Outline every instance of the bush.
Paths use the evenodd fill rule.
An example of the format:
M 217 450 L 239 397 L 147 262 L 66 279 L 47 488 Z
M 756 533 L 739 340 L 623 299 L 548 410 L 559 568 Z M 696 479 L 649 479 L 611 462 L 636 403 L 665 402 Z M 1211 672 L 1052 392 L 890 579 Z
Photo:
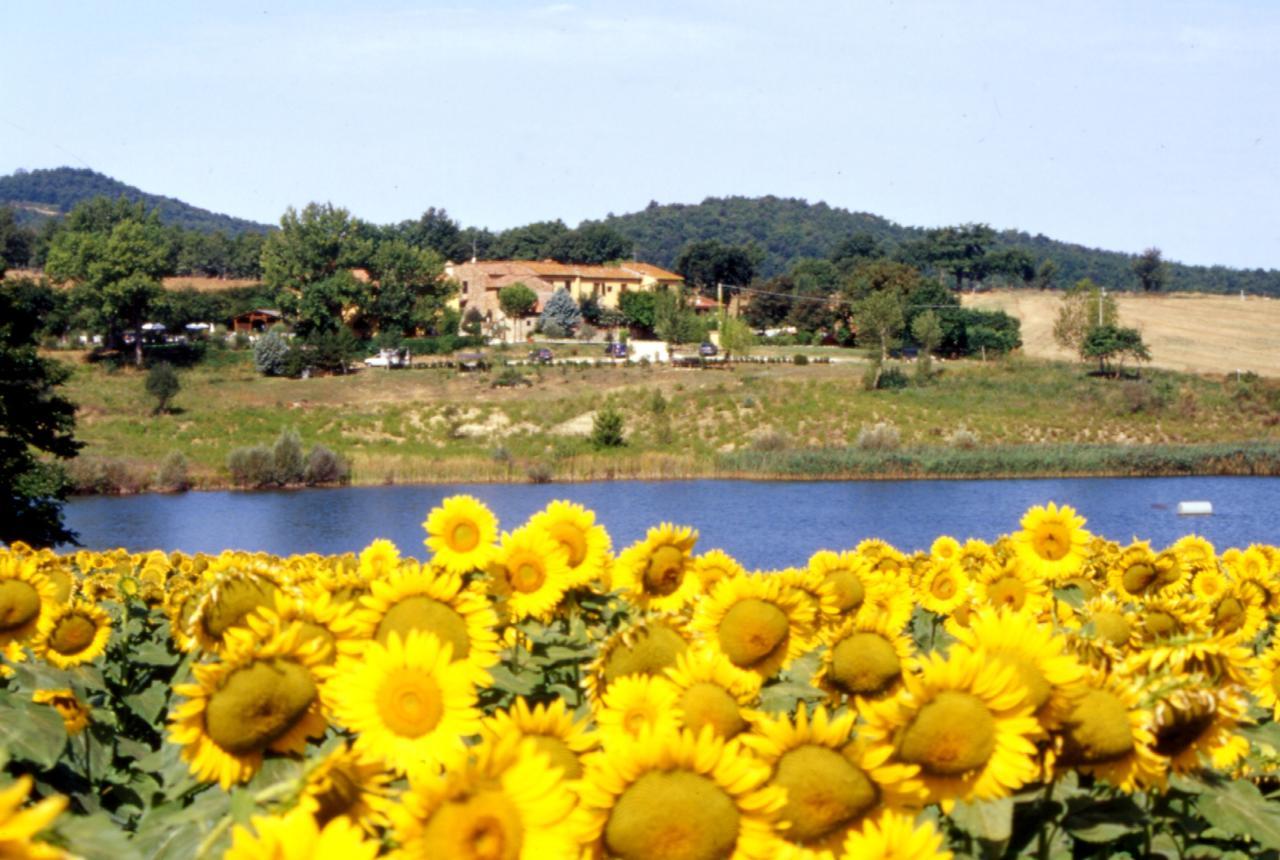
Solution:
M 295 430 L 286 430 L 281 432 L 272 449 L 272 469 L 275 483 L 282 485 L 296 484 L 302 481 L 304 474 L 304 457 L 300 435 Z
M 181 386 L 178 376 L 172 365 L 165 363 L 160 363 L 151 367 L 146 377 L 145 386 L 147 393 L 156 400 L 155 415 L 168 412 L 172 400 L 180 390 Z
M 809 364 L 809 359 L 807 355 L 802 353 L 798 353 L 793 356 L 793 364 L 800 366 L 805 366 Z
M 768 430 L 752 437 L 751 442 L 751 450 L 766 452 L 782 451 L 789 447 L 789 439 L 785 434 L 775 430 Z
M 531 379 L 514 367 L 505 367 L 500 372 L 495 375 L 490 384 L 492 388 L 504 387 L 531 386 L 533 383 Z
M 900 447 L 900 433 L 894 425 L 886 422 L 879 422 L 869 427 L 864 425 L 860 430 L 855 444 L 857 448 L 867 451 L 894 451 Z
M 597 448 L 611 448 L 620 447 L 625 444 L 624 435 L 624 420 L 622 415 L 611 406 L 606 406 L 595 414 L 593 421 L 593 428 L 590 438 L 591 444 Z
M 274 483 L 274 462 L 271 449 L 264 446 L 254 446 L 234 449 L 228 456 L 227 465 L 233 484 L 248 488 L 261 488 Z
M 182 492 L 188 490 L 191 485 L 189 477 L 187 458 L 179 451 L 173 451 L 164 460 L 157 475 L 156 484 L 161 490 L 173 492 Z
M 120 460 L 89 458 L 81 456 L 70 461 L 66 468 L 67 477 L 70 482 L 73 492 L 80 494 L 130 494 L 144 491 L 150 483 L 150 477 L 140 469 Z
M 977 448 L 979 443 L 978 435 L 964 427 L 960 427 L 955 430 L 947 439 L 948 444 L 952 447 L 964 450 L 972 450 Z
M 907 388 L 909 384 L 909 378 L 899 367 L 891 367 L 886 369 L 881 373 L 879 381 L 878 388 L 882 390 L 895 390 Z
M 272 330 L 258 340 L 253 347 L 255 369 L 260 373 L 267 376 L 281 376 L 286 375 L 286 362 L 290 349 L 289 343 L 279 331 Z
M 350 479 L 350 467 L 343 457 L 325 446 L 317 444 L 311 450 L 307 457 L 303 474 L 303 481 L 308 487 L 320 484 L 347 484 Z

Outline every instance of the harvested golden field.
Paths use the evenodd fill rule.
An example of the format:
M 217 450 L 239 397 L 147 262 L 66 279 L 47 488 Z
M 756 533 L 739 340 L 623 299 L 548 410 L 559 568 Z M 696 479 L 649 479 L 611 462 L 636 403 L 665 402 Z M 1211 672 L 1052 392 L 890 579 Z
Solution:
M 1252 295 L 1247 297 L 1192 294 L 1143 295 L 1139 294 L 1116 294 L 1121 324 L 1139 329 L 1151 352 L 1153 366 L 1202 373 L 1233 373 L 1238 370 L 1280 378 L 1280 300 Z M 1060 304 L 1059 294 L 1034 291 L 1001 291 L 963 296 L 964 306 L 1003 310 L 1021 319 L 1024 350 L 1029 356 L 1056 359 L 1075 358 L 1053 341 L 1052 329 Z
M 215 278 L 195 276 L 175 276 L 163 278 L 163 286 L 169 290 L 193 289 L 200 292 L 213 292 L 244 287 L 252 287 L 260 282 L 254 279 Z

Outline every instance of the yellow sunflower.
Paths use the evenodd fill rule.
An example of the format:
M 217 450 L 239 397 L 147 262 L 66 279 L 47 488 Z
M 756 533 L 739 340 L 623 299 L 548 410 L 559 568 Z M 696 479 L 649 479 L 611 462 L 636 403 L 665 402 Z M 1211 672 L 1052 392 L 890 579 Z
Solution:
M 894 695 L 901 686 L 904 672 L 910 664 L 914 654 L 913 642 L 892 626 L 893 621 L 887 614 L 876 618 L 864 618 L 860 614 L 822 637 L 827 647 L 813 682 L 832 696 L 832 704 L 838 703 L 843 697 L 881 699 Z
M 231 845 L 223 856 L 225 860 L 373 860 L 381 848 L 376 840 L 366 838 L 363 832 L 345 816 L 334 817 L 321 827 L 307 808 L 299 807 L 283 815 L 252 817 L 249 826 L 237 825 L 231 833 Z
M 8 659 L 15 660 L 13 653 L 32 640 L 44 625 L 58 605 L 56 586 L 48 577 L 40 573 L 36 558 L 19 556 L 13 553 L 0 553 L 0 647 Z
M 1255 658 L 1251 665 L 1252 682 L 1249 687 L 1259 706 L 1272 710 L 1273 721 L 1280 722 L 1280 639 L 1275 639 L 1266 650 Z
M 701 580 L 703 592 L 708 591 L 714 584 L 722 579 L 746 574 L 745 568 L 731 556 L 719 549 L 712 549 L 694 558 L 694 573 Z
M 462 575 L 415 564 L 406 565 L 388 578 L 372 581 L 369 593 L 360 598 L 361 610 L 354 615 L 356 637 L 340 646 L 341 651 L 358 657 L 365 639 L 373 639 L 384 645 L 393 632 L 405 638 L 413 630 L 433 634 L 442 642 L 451 645 L 453 660 L 467 660 L 484 670 L 497 663 L 500 645 L 497 633 L 498 617 L 490 601 L 477 584 L 465 584 Z
M 867 538 L 860 542 L 853 551 L 867 563 L 872 571 L 885 575 L 895 576 L 910 565 L 907 556 L 884 540 L 876 538 Z
M 1199 676 L 1183 676 L 1177 689 L 1162 695 L 1154 705 L 1154 752 L 1169 759 L 1170 769 L 1177 773 L 1187 773 L 1201 768 L 1206 759 L 1218 770 L 1228 769 L 1248 752 L 1248 740 L 1234 731 L 1246 717 L 1247 699 L 1234 685 L 1210 687 L 1207 680 Z
M 661 733 L 678 731 L 681 721 L 678 705 L 681 691 L 674 683 L 662 676 L 650 675 L 630 675 L 610 683 L 599 707 L 595 709 L 595 719 L 602 743 L 608 749 L 618 745 L 620 739 L 629 739 L 639 736 L 643 730 Z
M 33 781 L 30 776 L 22 775 L 8 786 L 0 789 L 0 857 L 27 858 L 34 860 L 52 860 L 71 857 L 56 847 L 34 839 L 38 834 L 49 827 L 67 807 L 66 797 L 48 797 L 25 809 L 21 807 L 31 792 Z
M 1021 520 L 1022 530 L 1012 536 L 1016 553 L 1023 563 L 1042 578 L 1056 583 L 1075 575 L 1080 571 L 1091 536 L 1084 528 L 1085 519 L 1077 515 L 1075 510 L 1069 506 L 1058 507 L 1051 501 L 1047 506 L 1037 506 L 1030 509 Z
M 388 812 L 393 802 L 388 787 L 392 776 L 379 764 L 365 761 L 349 744 L 334 750 L 323 758 L 310 764 L 304 777 L 298 805 L 308 810 L 322 828 L 335 818 L 344 817 L 370 834 L 389 823 Z
M 493 592 L 504 600 L 505 609 L 512 619 L 517 621 L 530 617 L 548 621 L 564 598 L 570 582 L 568 552 L 564 546 L 543 530 L 527 526 L 502 535 L 501 546 L 490 566 L 491 584 Z
M 1217 558 L 1213 544 L 1203 537 L 1196 535 L 1186 535 L 1176 541 L 1170 549 L 1177 555 L 1182 566 L 1193 573 L 1203 570 L 1216 567 Z
M 1154 717 L 1150 711 L 1141 707 L 1138 689 L 1121 675 L 1096 672 L 1090 675 L 1083 692 L 1073 703 L 1054 735 L 1053 760 L 1058 771 L 1073 769 L 1105 781 L 1120 791 L 1130 793 L 1164 784 L 1166 761 L 1155 753 Z
M 678 708 L 682 727 L 698 733 L 708 725 L 719 737 L 732 738 L 749 728 L 749 722 L 755 715 L 751 709 L 759 702 L 761 679 L 759 675 L 737 668 L 723 655 L 706 646 L 700 646 L 686 651 L 678 657 L 675 666 L 666 669 L 666 676 L 679 691 Z
M 642 734 L 640 738 L 590 757 L 582 788 L 582 811 L 591 853 L 626 860 L 717 858 L 740 860 L 773 858 L 773 820 L 786 802 L 783 789 L 767 786 L 771 769 L 733 742 L 720 740 L 708 726 L 698 736 L 687 730 L 677 734 Z
M 281 586 L 279 572 L 276 568 L 260 559 L 253 559 L 227 554 L 218 559 L 204 574 L 205 588 L 190 613 L 186 634 L 194 638 L 202 648 L 217 654 L 224 646 L 224 640 L 229 630 L 246 627 L 246 617 L 260 608 L 272 609 Z
M 334 664 L 340 651 L 346 648 L 358 647 L 362 632 L 354 610 L 350 605 L 335 601 L 330 593 L 320 584 L 311 581 L 294 592 L 277 591 L 274 609 L 261 608 L 246 616 L 244 623 L 260 637 L 268 638 L 271 630 L 296 623 L 303 628 L 302 640 L 317 639 L 322 643 L 321 648 L 325 664 Z
M 967 629 L 956 631 L 956 639 L 973 650 L 985 652 L 991 658 L 1013 667 L 1027 690 L 1034 715 L 1046 732 L 1054 729 L 1073 707 L 1073 701 L 1082 694 L 1086 669 L 1070 652 L 1066 637 L 1056 634 L 1050 626 L 1025 613 L 982 609 L 974 614 Z
M 443 774 L 414 780 L 393 813 L 396 839 L 409 857 L 472 860 L 577 860 L 581 852 L 581 826 L 574 815 L 576 796 L 566 783 L 560 768 L 553 766 L 533 741 L 515 736 L 485 743 L 451 757 Z
M 76 735 L 89 725 L 90 709 L 69 688 L 55 689 L 37 690 L 32 694 L 32 701 L 37 704 L 51 705 L 62 717 L 66 733 L 70 736 Z
M 174 685 L 174 692 L 188 700 L 171 709 L 169 739 L 183 746 L 182 755 L 198 779 L 218 782 L 225 789 L 249 779 L 260 768 L 266 752 L 301 753 L 308 738 L 321 737 L 329 726 L 321 711 L 320 688 L 326 672 L 319 640 L 304 640 L 301 625 L 291 625 L 264 642 L 247 629 L 234 628 L 226 632 L 222 657 L 215 662 L 194 664 L 195 683 Z
M 919 602 L 924 609 L 939 615 L 949 615 L 970 599 L 971 579 L 957 561 L 938 561 L 928 565 L 922 577 L 919 593 Z
M 1108 575 L 1108 584 L 1112 592 L 1121 599 L 1136 599 L 1161 591 L 1164 584 L 1161 580 L 1161 565 L 1168 562 L 1162 562 L 1151 549 L 1147 541 L 1136 541 L 1120 552 L 1110 565 Z
M 495 545 L 498 535 L 498 522 L 492 512 L 482 503 L 470 495 L 456 495 L 445 499 L 439 507 L 433 509 L 423 524 L 428 536 L 425 541 L 427 548 L 433 553 L 432 562 L 442 566 L 452 573 L 465 574 L 486 568 L 495 555 Z
M 48 617 L 33 644 L 33 651 L 58 668 L 65 669 L 95 660 L 105 652 L 112 630 L 111 618 L 106 611 L 93 604 L 77 600 L 70 603 L 58 605 Z
M 944 848 L 944 838 L 928 820 L 918 824 L 912 815 L 887 810 L 877 817 L 869 820 L 861 828 L 851 832 L 844 844 L 844 857 L 855 860 L 952 860 L 954 854 Z
M 368 580 L 374 580 L 387 577 L 394 573 L 398 569 L 400 562 L 400 555 L 398 549 L 393 542 L 385 539 L 376 539 L 360 553 L 358 570 L 361 577 Z
M 813 607 L 788 590 L 780 580 L 747 576 L 723 580 L 716 585 L 710 594 L 698 603 L 690 626 L 737 667 L 753 672 L 767 680 L 810 648 L 815 631 Z
M 823 549 L 809 558 L 808 569 L 823 577 L 831 585 L 836 597 L 837 609 L 842 613 L 856 610 L 864 600 L 866 586 L 869 580 L 879 580 L 879 575 L 872 572 L 869 563 L 855 552 L 838 553 Z
M 855 620 L 861 624 L 881 624 L 884 630 L 901 631 L 908 625 L 915 608 L 914 589 L 907 583 L 896 583 L 886 577 L 869 582 L 866 590 L 864 599 L 854 614 Z
M 476 681 L 481 670 L 464 661 L 452 662 L 449 644 L 442 645 L 434 635 L 413 630 L 402 640 L 398 633 L 392 633 L 385 645 L 371 640 L 358 657 L 342 656 L 332 677 L 324 686 L 324 698 L 336 721 L 357 734 L 353 746 L 366 760 L 379 761 L 399 774 L 415 774 L 435 768 L 453 752 L 463 747 L 466 738 L 480 731 L 480 714 L 476 707 Z
M 1255 640 L 1267 622 L 1267 615 L 1258 592 L 1254 590 L 1246 590 L 1242 582 L 1235 582 L 1228 586 L 1217 600 L 1211 601 L 1209 625 L 1217 636 L 1250 642 Z
M 656 675 L 675 665 L 679 656 L 689 647 L 689 635 L 681 618 L 658 615 L 636 620 L 615 632 L 599 646 L 595 658 L 588 668 L 584 683 L 589 697 L 593 704 L 598 704 L 610 684 L 617 679 L 635 674 Z
M 545 531 L 566 549 L 568 570 L 567 579 L 569 588 L 579 588 L 602 580 L 612 545 L 610 537 L 603 526 L 595 522 L 595 514 L 582 506 L 568 501 L 553 501 L 530 519 L 529 526 Z
M 1165 598 L 1157 596 L 1142 601 L 1136 605 L 1137 624 L 1134 631 L 1136 644 L 1147 645 L 1172 638 L 1208 632 L 1210 619 L 1208 605 L 1194 597 Z
M 681 610 L 703 592 L 702 581 L 695 573 L 691 554 L 698 536 L 697 530 L 665 523 L 649 529 L 646 538 L 630 546 L 619 555 L 611 572 L 613 589 L 622 591 L 625 598 L 641 609 L 662 612 Z
M 482 723 L 482 737 L 492 744 L 508 738 L 529 738 L 538 751 L 547 756 L 550 765 L 563 771 L 566 780 L 577 780 L 583 774 L 582 757 L 599 747 L 599 735 L 588 727 L 590 722 L 587 718 L 576 721 L 563 699 L 557 699 L 548 704 L 544 703 L 531 707 L 523 697 L 518 697 L 509 709 L 497 711 Z
M 802 568 L 788 568 L 781 571 L 761 574 L 765 576 L 779 578 L 783 583 L 812 605 L 815 618 L 815 625 L 819 630 L 837 622 L 841 614 L 839 607 L 840 602 L 832 582 L 807 567 Z
M 776 856 L 796 860 L 831 860 L 840 849 L 847 835 L 869 816 L 884 808 L 919 808 L 926 800 L 921 784 L 913 779 L 919 767 L 887 763 L 885 750 L 872 754 L 857 742 L 854 733 L 855 712 L 832 716 L 820 705 L 811 716 L 802 704 L 794 716 L 762 717 L 742 740 L 772 771 L 769 786 L 785 789 L 787 801 L 779 816 Z
M 946 657 L 934 652 L 917 660 L 919 671 L 904 674 L 905 687 L 892 699 L 866 703 L 862 711 L 867 724 L 862 733 L 869 744 L 890 748 L 896 761 L 917 765 L 931 801 L 940 802 L 948 812 L 956 800 L 983 800 L 1007 796 L 1038 775 L 1033 738 L 1041 732 L 1028 693 L 1014 667 L 957 644 Z
M 1014 610 L 1026 610 L 1038 615 L 1052 607 L 1047 580 L 1041 574 L 1039 568 L 1024 564 L 1015 556 L 1002 561 L 994 561 L 976 572 L 975 605 L 986 604 L 992 607 Z

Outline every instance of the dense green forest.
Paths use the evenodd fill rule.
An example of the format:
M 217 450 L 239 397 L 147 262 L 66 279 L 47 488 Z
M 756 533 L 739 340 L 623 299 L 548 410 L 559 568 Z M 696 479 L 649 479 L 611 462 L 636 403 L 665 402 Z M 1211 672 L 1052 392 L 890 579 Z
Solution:
M 264 233 L 271 227 L 251 221 L 202 209 L 173 198 L 149 193 L 89 169 L 60 167 L 16 172 L 12 175 L 0 177 L 0 205 L 13 208 L 18 223 L 31 224 L 41 222 L 51 217 L 65 216 L 76 204 L 101 195 L 114 199 L 122 196 L 131 202 L 143 202 L 149 211 L 157 211 L 161 224 L 206 232 L 221 232 L 234 237 L 246 232 Z

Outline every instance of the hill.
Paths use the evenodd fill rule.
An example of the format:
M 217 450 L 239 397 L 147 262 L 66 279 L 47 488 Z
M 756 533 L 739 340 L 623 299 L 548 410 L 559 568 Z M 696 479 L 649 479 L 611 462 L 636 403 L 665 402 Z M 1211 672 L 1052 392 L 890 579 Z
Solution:
M 209 233 L 219 231 L 234 236 L 250 232 L 263 233 L 273 228 L 266 225 L 196 207 L 177 199 L 148 193 L 89 169 L 61 167 L 20 172 L 0 178 L 0 206 L 13 207 L 18 223 L 33 223 L 64 216 L 77 204 L 97 196 L 124 197 L 131 201 L 142 201 L 148 208 L 158 210 L 161 223 Z
M 1247 297 L 1182 294 L 1159 295 L 1129 294 L 1116 296 L 1121 325 L 1139 328 L 1151 353 L 1153 366 L 1198 373 L 1234 373 L 1238 370 L 1268 377 L 1280 377 L 1280 355 L 1275 334 L 1280 328 L 1280 300 L 1256 296 Z M 1020 319 L 1024 353 L 1034 357 L 1075 361 L 1078 357 L 1054 343 L 1052 329 L 1060 304 L 1060 296 L 1036 290 L 1004 290 L 962 296 L 964 306 L 1003 310 Z
M 757 198 L 734 197 L 708 198 L 698 205 L 650 203 L 643 211 L 622 215 L 611 215 L 601 221 L 634 242 L 639 259 L 670 267 L 686 242 L 713 239 L 735 245 L 754 244 L 762 254 L 758 273 L 767 278 L 785 272 L 798 259 L 828 257 L 842 240 L 862 232 L 893 248 L 924 237 L 926 230 L 899 224 L 877 215 L 793 199 L 768 196 Z M 997 232 L 993 249 L 1014 248 L 1024 249 L 1035 261 L 1052 260 L 1058 269 L 1058 286 L 1067 286 L 1086 276 L 1113 290 L 1135 290 L 1136 282 L 1131 267 L 1136 254 L 1090 248 L 1016 230 Z M 1280 296 L 1280 270 L 1248 270 L 1169 263 L 1169 290 L 1209 293 L 1247 293 Z

